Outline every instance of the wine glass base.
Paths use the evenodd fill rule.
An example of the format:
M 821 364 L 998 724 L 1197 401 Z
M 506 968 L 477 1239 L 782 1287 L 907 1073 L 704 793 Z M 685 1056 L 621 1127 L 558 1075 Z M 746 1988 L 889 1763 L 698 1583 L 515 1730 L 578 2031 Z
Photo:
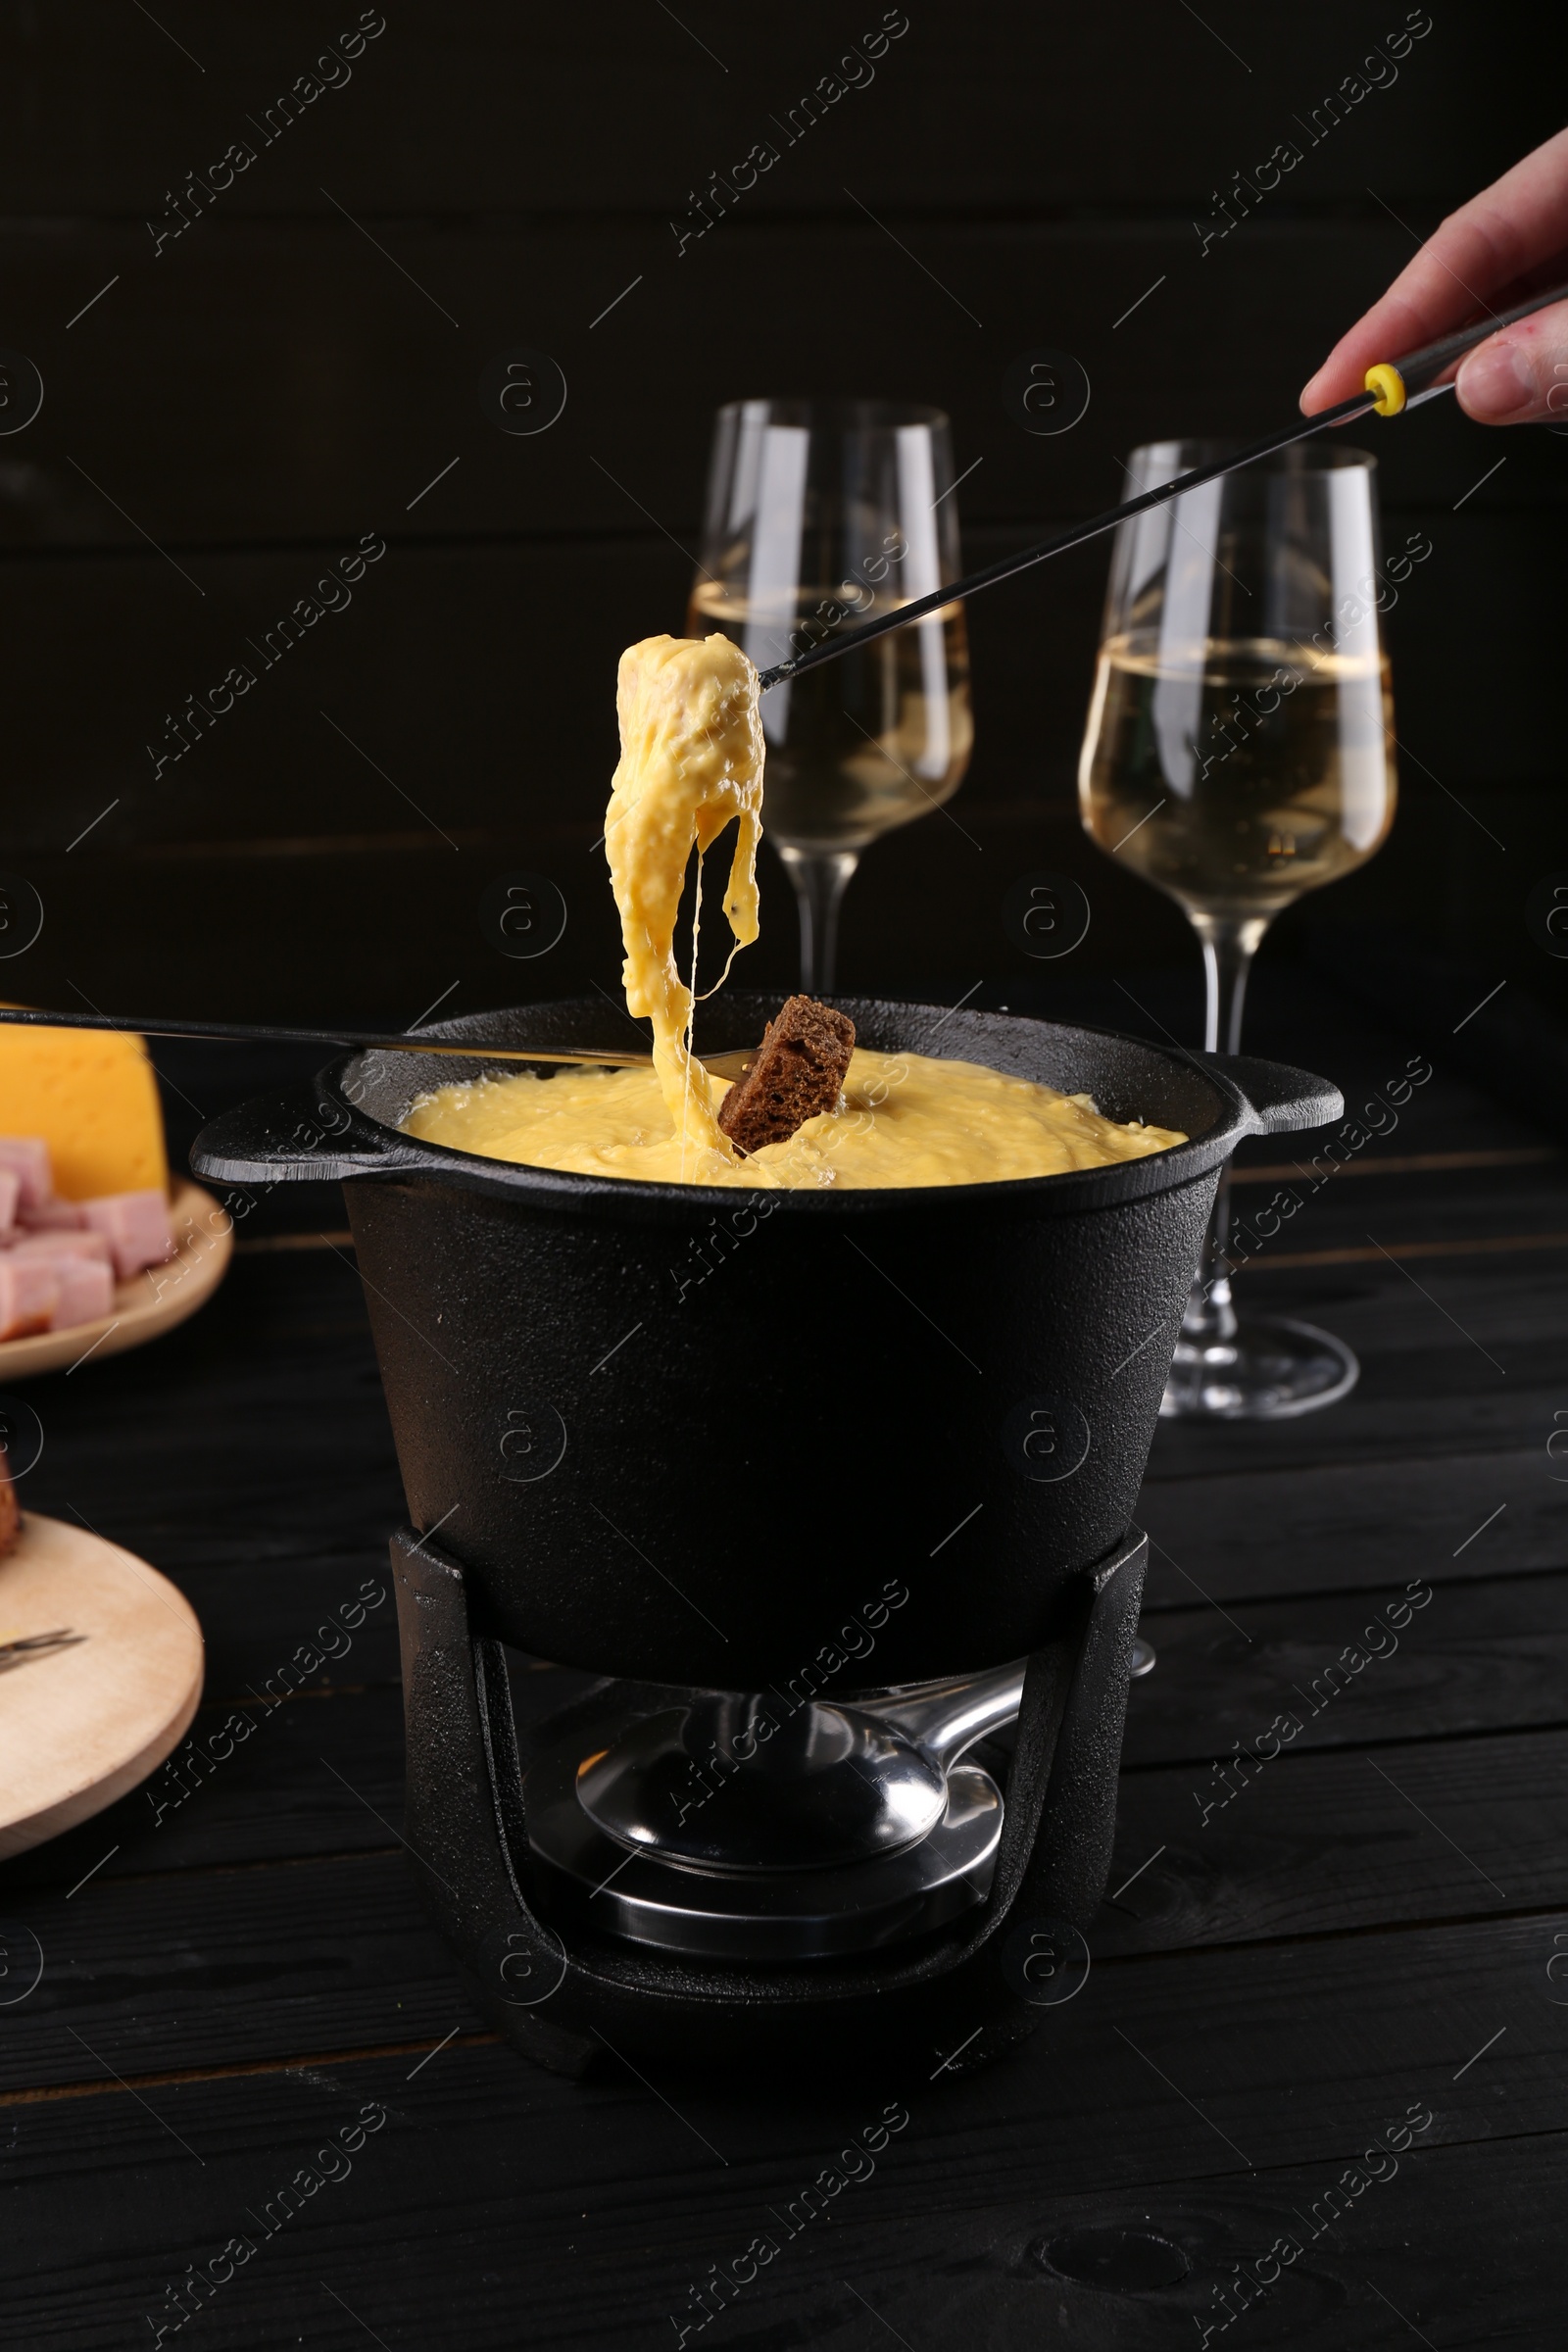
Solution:
M 1156 1653 L 1152 1643 L 1140 1635 L 1133 1641 L 1129 1670 L 1130 1676 L 1134 1678 L 1142 1678 L 1152 1671 L 1156 1662 Z
M 1200 1343 L 1179 1339 L 1160 1409 L 1163 1418 L 1274 1419 L 1294 1417 L 1330 1405 L 1348 1395 L 1359 1376 L 1359 1365 L 1351 1350 L 1330 1333 L 1292 1319 L 1242 1319 L 1232 1339 Z

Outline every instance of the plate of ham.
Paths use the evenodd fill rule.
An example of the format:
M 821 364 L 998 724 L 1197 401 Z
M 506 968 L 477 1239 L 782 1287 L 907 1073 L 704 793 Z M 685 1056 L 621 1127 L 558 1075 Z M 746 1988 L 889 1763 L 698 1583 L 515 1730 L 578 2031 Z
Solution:
M 233 1247 L 232 1221 L 213 1197 L 190 1181 L 176 1182 L 170 1195 L 158 1189 L 65 1200 L 55 1193 L 47 1144 L 37 1137 L 0 1136 L 0 1382 L 74 1366 L 90 1355 L 95 1361 L 160 1336 L 196 1310 L 223 1278 Z

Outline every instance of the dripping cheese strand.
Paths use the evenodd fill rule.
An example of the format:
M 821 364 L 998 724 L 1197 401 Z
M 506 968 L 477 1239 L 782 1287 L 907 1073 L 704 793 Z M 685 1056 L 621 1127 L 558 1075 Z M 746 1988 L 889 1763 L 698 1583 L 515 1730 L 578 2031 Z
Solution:
M 622 747 L 607 814 L 606 845 L 625 954 L 623 976 L 628 1009 L 653 1024 L 655 1069 L 681 1150 L 683 1175 L 690 1152 L 731 1161 L 736 1155 L 717 1126 L 708 1074 L 689 1049 L 695 991 L 680 980 L 674 956 L 674 926 L 691 851 L 704 852 L 737 819 L 737 840 L 723 905 L 738 949 L 758 937 L 757 852 L 760 834 L 763 742 L 758 704 L 758 672 L 739 648 L 717 633 L 696 641 L 654 636 L 626 650 L 619 666 L 616 698 Z
M 690 1108 L 693 1074 L 701 1067 L 694 1054 L 694 1037 L 697 980 L 698 976 L 704 866 L 704 852 L 700 849 L 696 853 L 691 934 L 690 980 L 687 990 L 688 1010 L 683 1042 L 686 1058 L 686 1088 L 679 1130 L 682 1154 L 682 1179 L 685 1175 L 691 1114 Z M 710 1089 L 710 1108 L 713 1107 Z

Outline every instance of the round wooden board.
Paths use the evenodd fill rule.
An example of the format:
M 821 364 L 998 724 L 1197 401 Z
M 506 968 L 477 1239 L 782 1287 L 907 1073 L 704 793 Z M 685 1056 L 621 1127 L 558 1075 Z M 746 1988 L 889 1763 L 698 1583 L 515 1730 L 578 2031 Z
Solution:
M 203 1688 L 204 1646 L 199 1621 L 182 1592 L 146 1562 L 85 1530 L 28 1512 L 14 1549 L 0 1560 L 0 1642 L 66 1628 L 86 1639 L 0 1667 L 0 1860 L 58 1835 L 105 1808 L 140 1783 L 178 1744 L 194 1715 Z
M 211 1194 L 187 1179 L 176 1182 L 171 1200 L 171 1224 L 177 1250 L 176 1257 L 117 1287 L 113 1315 L 96 1321 L 0 1343 L 0 1383 L 73 1367 L 88 1355 L 95 1361 L 157 1339 L 195 1312 L 215 1291 L 226 1271 L 233 1250 L 233 1222 Z

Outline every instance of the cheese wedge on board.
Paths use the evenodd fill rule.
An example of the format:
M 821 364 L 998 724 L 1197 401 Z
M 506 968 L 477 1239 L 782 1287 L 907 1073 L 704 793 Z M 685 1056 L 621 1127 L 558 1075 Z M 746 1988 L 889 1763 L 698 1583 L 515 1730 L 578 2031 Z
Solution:
M 70 1200 L 168 1187 L 169 1174 L 160 1102 L 154 1070 L 141 1038 L 118 1033 L 0 1026 L 0 1134 L 44 1138 L 48 1143 L 57 1194 Z

